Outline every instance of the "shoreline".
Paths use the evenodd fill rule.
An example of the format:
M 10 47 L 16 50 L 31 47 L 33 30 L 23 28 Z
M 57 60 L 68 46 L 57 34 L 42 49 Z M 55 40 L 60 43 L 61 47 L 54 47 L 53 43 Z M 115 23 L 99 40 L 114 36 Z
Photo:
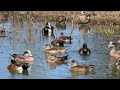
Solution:
M 67 21 L 68 22 L 72 22 L 73 17 L 74 19 L 74 23 L 77 24 L 78 22 L 78 14 L 79 16 L 81 11 L 3 11 L 2 13 L 7 15 L 8 18 L 13 19 L 15 20 L 16 18 L 22 20 L 28 20 L 28 18 L 33 20 L 34 21 L 55 21 L 58 16 L 62 15 L 66 17 Z M 91 20 L 90 25 L 96 25 L 94 24 L 99 25 L 120 25 L 120 11 L 84 11 L 89 14 L 93 12 L 96 14 L 95 16 L 91 15 L 90 19 L 91 17 Z

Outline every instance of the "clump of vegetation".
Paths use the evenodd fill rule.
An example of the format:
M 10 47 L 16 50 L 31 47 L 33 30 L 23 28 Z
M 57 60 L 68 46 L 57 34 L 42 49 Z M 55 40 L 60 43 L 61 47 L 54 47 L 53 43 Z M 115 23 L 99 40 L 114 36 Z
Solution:
M 107 25 L 101 25 L 96 28 L 96 33 L 99 34 L 104 35 L 108 37 L 113 37 L 111 36 L 116 35 L 120 33 L 120 27 L 119 26 L 109 25 L 105 26 Z

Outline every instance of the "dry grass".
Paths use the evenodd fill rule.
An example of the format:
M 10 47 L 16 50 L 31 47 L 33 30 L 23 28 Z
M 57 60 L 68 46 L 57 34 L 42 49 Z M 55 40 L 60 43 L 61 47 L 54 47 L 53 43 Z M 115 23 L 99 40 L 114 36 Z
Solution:
M 112 25 L 98 25 L 100 26 L 95 26 L 96 33 L 99 34 L 104 35 L 108 37 L 113 37 L 114 35 L 118 35 L 120 32 L 120 28 L 117 24 L 116 26 Z
M 12 20 L 16 19 L 14 20 L 29 20 L 29 16 L 33 21 L 55 21 L 56 18 L 61 15 L 66 16 L 68 22 L 72 22 L 71 21 L 74 16 L 74 23 L 77 23 L 78 21 L 78 15 L 79 15 L 81 11 L 24 11 L 26 12 L 22 11 L 4 11 L 3 13 L 7 14 L 9 18 L 13 19 Z M 93 25 L 97 24 L 104 25 L 119 25 L 120 23 L 120 18 L 119 20 L 120 16 L 120 11 L 93 11 L 96 15 L 97 16 L 93 16 L 92 14 L 91 19 L 91 24 Z M 92 13 L 92 11 L 87 11 L 85 12 L 88 13 Z

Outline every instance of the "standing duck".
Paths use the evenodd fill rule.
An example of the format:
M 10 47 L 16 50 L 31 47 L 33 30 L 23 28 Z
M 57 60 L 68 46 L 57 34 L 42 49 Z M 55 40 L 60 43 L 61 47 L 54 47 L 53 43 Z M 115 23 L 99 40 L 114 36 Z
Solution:
M 91 51 L 89 48 L 88 49 L 86 43 L 84 43 L 82 48 L 80 48 L 78 52 L 81 54 L 79 55 L 90 55 Z
M 90 22 L 90 14 L 87 15 L 85 12 L 86 11 L 81 11 L 81 13 L 78 17 L 78 23 L 81 24 L 86 24 Z

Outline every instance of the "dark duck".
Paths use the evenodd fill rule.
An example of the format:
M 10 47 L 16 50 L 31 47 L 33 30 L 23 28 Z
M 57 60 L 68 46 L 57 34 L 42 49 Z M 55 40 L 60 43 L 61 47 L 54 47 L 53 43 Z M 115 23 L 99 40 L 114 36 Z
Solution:
M 84 43 L 82 48 L 79 49 L 79 50 L 80 55 L 90 55 L 91 51 L 88 47 L 87 49 L 87 45 L 88 44 Z
M 42 34 L 46 36 L 49 36 L 54 35 L 53 32 L 54 27 L 53 26 L 52 27 L 50 23 L 46 23 L 45 27 L 42 29 Z

